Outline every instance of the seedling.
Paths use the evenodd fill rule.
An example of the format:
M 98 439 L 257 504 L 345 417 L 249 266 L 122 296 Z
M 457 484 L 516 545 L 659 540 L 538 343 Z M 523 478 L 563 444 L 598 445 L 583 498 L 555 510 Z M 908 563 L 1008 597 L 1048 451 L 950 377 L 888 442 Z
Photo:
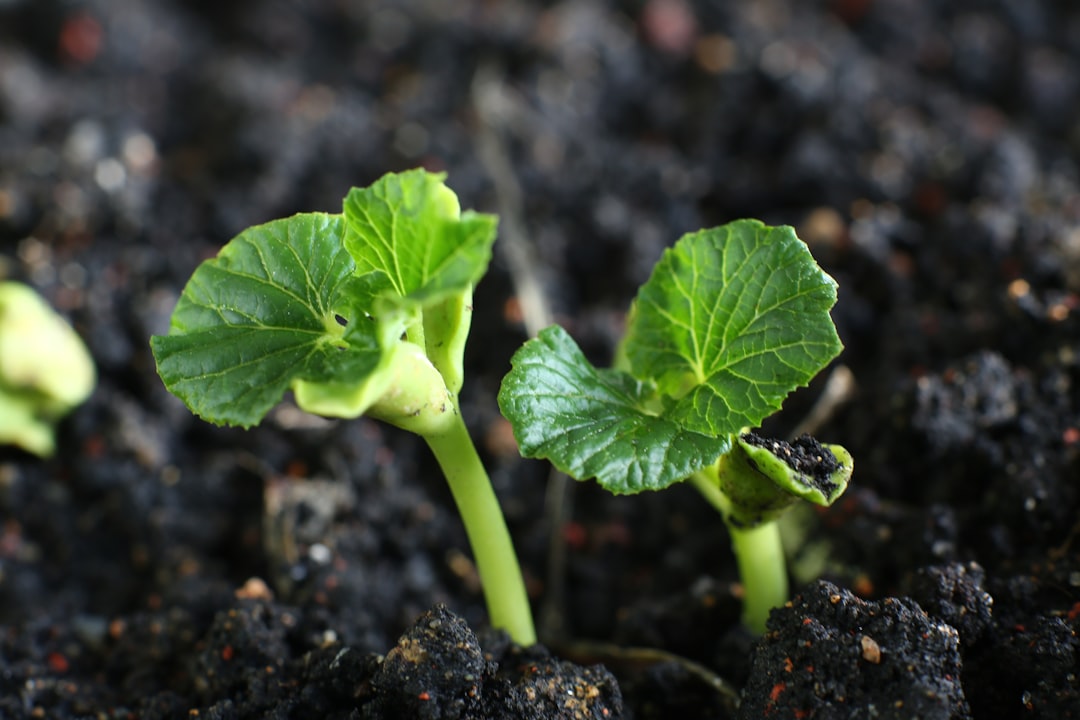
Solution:
M 217 425 L 254 426 L 291 390 L 300 409 L 326 417 L 351 418 L 366 415 L 419 434 L 432 450 L 447 479 L 466 528 L 482 582 L 492 625 L 504 629 L 522 646 L 536 641 L 524 584 L 502 511 L 460 415 L 456 399 L 464 381 L 462 357 L 472 317 L 472 289 L 488 268 L 498 220 L 492 215 L 461 211 L 456 195 L 443 183 L 444 175 L 417 170 L 385 176 L 368 188 L 350 190 L 342 214 L 305 213 L 246 229 L 196 269 L 178 301 L 167 336 L 153 336 L 151 344 L 162 381 L 197 415 Z
M 751 219 L 687 235 L 665 252 L 633 304 L 614 368 L 594 368 L 562 327 L 548 327 L 516 353 L 499 395 L 500 408 L 512 425 L 523 456 L 546 459 L 577 480 L 594 478 L 609 491 L 621 495 L 661 489 L 688 479 L 720 511 L 729 531 L 744 587 L 744 624 L 762 632 L 770 609 L 788 600 L 787 576 L 776 517 L 798 498 L 827 506 L 842 493 L 852 472 L 852 458 L 843 448 L 803 438 L 793 444 L 764 440 L 746 431 L 779 409 L 788 393 L 810 381 L 842 348 L 828 311 L 836 301 L 836 284 L 818 265 L 790 227 L 769 227 Z
M 0 287 L 0 443 L 16 445 L 41 457 L 47 457 L 55 452 L 54 424 L 90 396 L 96 381 L 96 372 L 89 352 L 79 336 L 32 288 L 18 282 L 1 282 Z

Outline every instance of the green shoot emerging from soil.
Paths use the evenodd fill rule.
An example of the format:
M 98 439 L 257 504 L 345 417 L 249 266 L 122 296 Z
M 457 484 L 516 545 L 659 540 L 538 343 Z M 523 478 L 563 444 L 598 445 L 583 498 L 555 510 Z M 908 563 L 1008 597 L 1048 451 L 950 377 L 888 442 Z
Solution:
M 481 578 L 492 624 L 505 630 L 521 645 L 536 642 L 525 588 L 506 525 L 489 480 L 458 411 L 457 396 L 463 382 L 462 356 L 470 325 L 473 286 L 487 271 L 498 220 L 492 215 L 460 211 L 458 199 L 438 175 L 418 170 L 385 176 L 369 188 L 350 190 L 342 214 L 306 213 L 249 228 L 229 242 L 216 257 L 196 268 L 173 313 L 169 334 L 150 340 L 159 372 L 167 388 L 199 416 L 213 423 L 249 427 L 258 423 L 291 389 L 301 410 L 329 417 L 350 418 L 366 415 L 419 434 L 431 448 L 448 481 L 466 527 Z
M 90 397 L 96 383 L 96 371 L 90 353 L 77 333 L 30 286 L 10 281 L 0 283 L 0 444 L 13 444 L 44 458 L 55 453 L 54 423 Z
M 665 253 L 635 300 L 614 369 L 599 369 L 590 364 L 568 334 L 558 326 L 548 328 L 518 351 L 498 397 L 502 412 L 511 422 L 523 456 L 549 459 L 557 468 L 580 480 L 593 478 L 614 494 L 661 489 L 688 478 L 721 513 L 730 533 L 744 588 L 744 623 L 762 632 L 770 609 L 787 601 L 787 577 L 776 517 L 798 498 L 828 506 L 844 491 L 852 470 L 851 456 L 839 446 L 824 446 L 806 437 L 792 444 L 764 440 L 745 432 L 779 409 L 785 397 L 797 387 L 807 384 L 842 348 L 828 311 L 836 301 L 836 284 L 815 262 L 790 227 L 768 227 L 757 221 L 745 220 L 687 235 Z

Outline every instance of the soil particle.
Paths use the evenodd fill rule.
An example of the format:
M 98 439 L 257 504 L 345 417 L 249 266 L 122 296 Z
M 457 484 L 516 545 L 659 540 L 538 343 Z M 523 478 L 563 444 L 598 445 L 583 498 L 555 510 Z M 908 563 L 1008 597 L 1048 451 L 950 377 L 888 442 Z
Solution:
M 831 451 L 810 435 L 804 434 L 790 443 L 780 440 L 762 437 L 753 433 L 748 433 L 741 436 L 743 440 L 753 446 L 765 448 L 787 463 L 789 467 L 807 478 L 828 497 L 837 486 L 829 479 L 842 465 Z
M 480 702 L 480 686 L 489 669 L 475 635 L 464 621 L 440 604 L 419 618 L 385 657 L 371 681 L 372 701 L 364 708 L 364 718 L 406 718 L 451 720 L 475 714 Z
M 967 564 L 955 563 L 943 566 L 933 566 L 919 569 L 912 583 L 911 595 L 928 614 L 947 623 L 958 630 L 963 647 L 968 647 L 975 644 L 983 635 L 992 622 L 993 598 L 983 588 L 985 572 L 975 561 Z
M 878 602 L 865 602 L 827 582 L 820 581 L 811 585 L 782 608 L 772 611 L 767 631 L 752 657 L 751 679 L 745 689 L 739 717 L 745 719 L 767 717 L 868 717 L 906 719 L 958 720 L 972 717 L 960 682 L 961 668 L 958 632 L 950 625 L 931 619 L 912 599 L 888 598 Z
M 522 653 L 512 665 L 499 665 L 503 669 L 485 689 L 487 717 L 511 720 L 575 720 L 619 718 L 623 717 L 621 690 L 615 678 L 601 666 L 581 667 L 550 657 L 543 650 Z M 509 663 L 510 657 L 503 661 Z
M 465 622 L 440 604 L 422 616 L 404 635 L 380 664 L 364 694 L 370 698 L 363 710 L 363 718 L 395 719 L 452 720 L 459 718 L 513 718 L 523 720 L 583 720 L 589 718 L 613 719 L 622 717 L 622 696 L 615 678 L 600 666 L 584 668 L 550 657 L 540 645 L 525 649 L 512 646 L 502 634 L 489 633 L 487 645 L 493 649 L 484 653 L 477 637 Z

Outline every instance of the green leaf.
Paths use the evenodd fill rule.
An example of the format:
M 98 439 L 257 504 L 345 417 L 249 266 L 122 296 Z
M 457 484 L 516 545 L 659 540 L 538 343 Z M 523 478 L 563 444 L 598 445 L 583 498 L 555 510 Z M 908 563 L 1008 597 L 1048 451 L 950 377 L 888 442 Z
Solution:
M 340 394 L 339 403 L 324 413 L 356 417 L 382 394 L 383 348 L 400 333 L 403 323 L 375 322 L 361 306 L 370 301 L 377 276 L 355 278 L 355 263 L 343 245 L 344 222 L 342 216 L 311 212 L 249 228 L 229 242 L 216 257 L 201 264 L 188 283 L 173 313 L 169 335 L 152 337 L 151 344 L 165 386 L 184 401 L 192 411 L 210 422 L 248 427 L 259 422 L 290 387 L 332 382 Z
M 445 174 L 413 170 L 397 174 L 388 174 L 367 188 L 353 188 L 343 202 L 347 227 L 344 243 L 356 262 L 358 275 L 373 271 L 385 272 L 398 296 L 419 300 L 456 292 L 475 283 L 483 276 L 490 261 L 497 220 L 495 216 L 471 212 L 461 213 L 457 196 L 444 184 Z
M 654 381 L 661 392 L 678 400 L 668 416 L 691 430 L 718 435 L 735 433 L 744 427 L 754 427 L 780 407 L 785 397 L 797 387 L 804 385 L 843 349 L 828 312 L 836 300 L 836 282 L 821 270 L 791 227 L 769 227 L 756 220 L 740 220 L 723 226 L 686 235 L 674 247 L 666 251 L 636 299 L 623 350 L 633 376 Z
M 250 426 L 260 421 L 291 387 L 302 410 L 330 416 L 355 417 L 370 409 L 398 423 L 425 429 L 439 424 L 425 410 L 441 416 L 463 381 L 462 355 L 471 317 L 471 286 L 483 275 L 490 260 L 496 225 L 495 217 L 461 212 L 455 194 L 444 185 L 442 176 L 419 170 L 385 176 L 369 188 L 352 190 L 346 198 L 344 215 L 305 214 L 251 228 L 234 238 L 216 258 L 199 266 L 178 302 L 168 336 L 151 339 L 159 371 L 167 387 L 199 415 L 214 423 Z
M 512 360 L 513 368 L 504 380 L 497 400 L 503 413 L 511 422 L 523 456 L 549 459 L 557 468 L 580 480 L 594 477 L 611 492 L 624 494 L 666 487 L 713 463 L 732 445 L 729 436 L 711 437 L 686 430 L 677 423 L 658 415 L 651 406 L 654 397 L 650 387 L 617 370 L 596 370 L 562 327 L 549 327 L 517 351 Z
M 409 339 L 422 345 L 452 392 L 460 389 L 462 377 L 461 357 L 471 321 L 471 288 L 487 270 L 496 233 L 497 217 L 468 211 L 462 214 L 457 197 L 444 183 L 445 175 L 414 170 L 385 176 L 369 187 L 352 189 L 343 203 L 346 222 L 345 246 L 355 260 L 358 274 L 373 272 L 385 274 L 391 291 L 384 293 L 380 303 L 424 316 L 410 327 Z

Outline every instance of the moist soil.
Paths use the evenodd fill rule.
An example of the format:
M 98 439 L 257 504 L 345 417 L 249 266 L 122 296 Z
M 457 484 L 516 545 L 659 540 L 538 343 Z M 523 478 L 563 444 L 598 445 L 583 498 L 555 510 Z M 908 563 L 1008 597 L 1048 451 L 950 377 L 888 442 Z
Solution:
M 271 2 L 6 0 L 0 3 L 0 274 L 31 283 L 72 322 L 92 350 L 100 377 L 94 396 L 59 425 L 59 453 L 44 461 L 9 447 L 0 451 L 0 716 L 7 718 L 957 718 L 1080 718 L 1080 9 L 1070 1 L 738 0 L 722 3 L 663 0 Z M 552 310 L 596 363 L 609 362 L 632 295 L 662 251 L 683 233 L 745 216 L 794 225 L 841 289 L 834 314 L 846 351 L 759 432 L 787 440 L 805 431 L 851 450 L 856 468 L 848 493 L 829 510 L 796 512 L 787 526 L 794 594 L 758 639 L 739 628 L 739 586 L 720 517 L 688 487 L 618 499 L 585 482 L 562 487 L 543 464 L 519 460 L 494 399 L 513 350 L 527 336 L 510 241 L 516 236 Z M 193 268 L 245 226 L 305 210 L 337 211 L 347 188 L 416 165 L 446 172 L 463 205 L 503 215 L 494 267 L 478 288 L 462 408 L 490 469 L 523 563 L 543 645 L 522 650 L 489 628 L 464 533 L 434 462 L 418 439 L 371 422 L 310 419 L 286 402 L 251 432 L 203 424 L 161 388 L 149 351 Z

